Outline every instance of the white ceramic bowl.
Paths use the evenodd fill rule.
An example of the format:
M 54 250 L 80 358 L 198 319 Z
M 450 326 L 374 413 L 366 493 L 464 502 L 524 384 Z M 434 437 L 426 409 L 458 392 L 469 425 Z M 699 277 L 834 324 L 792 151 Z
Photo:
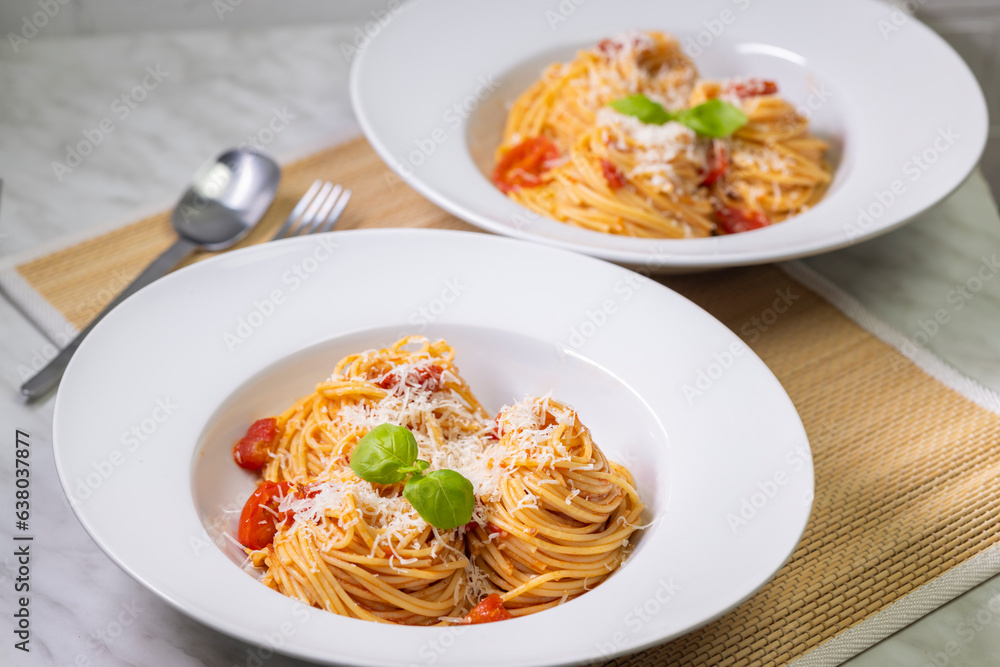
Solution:
M 705 623 L 747 598 L 778 570 L 796 546 L 810 513 L 814 477 L 805 433 L 790 400 L 766 367 L 734 334 L 692 303 L 645 277 L 578 254 L 488 235 L 441 231 L 381 230 L 329 234 L 255 246 L 197 264 L 154 283 L 115 309 L 84 341 L 62 380 L 55 407 L 53 448 L 60 479 L 82 524 L 104 551 L 130 575 L 181 611 L 223 632 L 288 654 L 325 663 L 359 665 L 548 665 L 580 662 L 656 644 Z M 652 525 L 643 531 L 631 559 L 604 583 L 568 604 L 529 617 L 469 628 L 417 628 L 380 625 L 310 609 L 266 587 L 240 568 L 214 526 L 224 506 L 240 508 L 255 486 L 254 477 L 231 462 L 231 446 L 254 419 L 277 413 L 329 375 L 336 360 L 347 353 L 386 344 L 407 332 L 447 338 L 456 348 L 459 368 L 488 409 L 545 390 L 575 407 L 609 457 L 631 467 Z
M 918 21 L 886 3 L 869 0 L 830 2 L 723 0 L 692 2 L 647 0 L 540 3 L 530 0 L 491 3 L 462 0 L 418 0 L 395 14 L 359 53 L 353 65 L 351 85 L 353 105 L 366 136 L 386 163 L 433 203 L 484 229 L 578 251 L 620 263 L 667 271 L 687 271 L 788 259 L 835 249 L 885 232 L 908 221 L 951 193 L 974 168 L 984 148 L 988 126 L 984 97 L 967 66 L 943 40 Z M 807 213 L 761 230 L 707 239 L 641 240 L 579 229 L 539 216 L 508 199 L 491 184 L 492 155 L 500 140 L 508 104 L 537 79 L 546 63 L 569 60 L 576 51 L 621 29 L 659 29 L 677 36 L 706 77 L 758 76 L 778 81 L 780 92 L 810 118 L 812 131 L 831 141 L 835 178 L 824 200 Z

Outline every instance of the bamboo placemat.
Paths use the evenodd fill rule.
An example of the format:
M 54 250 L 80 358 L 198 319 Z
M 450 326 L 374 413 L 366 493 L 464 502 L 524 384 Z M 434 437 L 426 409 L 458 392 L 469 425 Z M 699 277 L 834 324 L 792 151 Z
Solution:
M 747 343 L 767 364 L 790 395 L 809 434 L 815 469 L 816 492 L 811 520 L 793 557 L 768 585 L 740 607 L 707 626 L 667 644 L 608 663 L 618 665 L 784 665 L 859 624 L 915 590 L 1000 542 L 1000 495 L 994 489 L 1000 470 L 1000 417 L 932 378 L 894 349 L 854 323 L 822 298 L 772 265 L 663 279 L 664 283 L 696 302 L 738 333 L 751 333 Z M 261 224 L 241 245 L 258 243 L 269 237 L 316 177 L 342 183 L 356 194 L 337 229 L 398 226 L 472 229 L 426 201 L 391 173 L 361 138 L 285 167 L 276 202 Z M 22 264 L 15 269 L 36 292 L 79 328 L 119 289 L 174 238 L 166 212 Z M 765 329 L 744 326 L 773 306 L 776 292 L 789 291 L 796 300 Z

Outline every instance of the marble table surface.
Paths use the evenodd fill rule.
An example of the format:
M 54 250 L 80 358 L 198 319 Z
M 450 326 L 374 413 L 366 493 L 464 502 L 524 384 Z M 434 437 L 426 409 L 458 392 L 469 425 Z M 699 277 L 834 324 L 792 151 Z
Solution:
M 0 174 L 5 182 L 0 217 L 0 258 L 171 206 L 196 168 L 208 157 L 231 145 L 255 141 L 284 161 L 334 143 L 356 131 L 348 100 L 345 44 L 352 44 L 353 33 L 345 26 L 322 25 L 301 29 L 138 34 L 110 37 L 37 40 L 0 60 Z M 0 604 L 4 617 L 0 665 L 259 665 L 259 651 L 188 619 L 133 581 L 96 547 L 74 517 L 56 478 L 50 447 L 53 400 L 27 406 L 18 398 L 17 389 L 48 341 L 5 300 L 0 299 L 0 420 L 10 441 L 16 428 L 29 433 L 33 446 L 32 643 L 29 655 L 13 650 L 10 629 L 16 561 L 6 546 L 0 556 Z M 975 273 L 982 258 L 1000 250 L 1000 219 L 984 182 L 976 176 L 937 212 L 880 239 L 807 261 L 890 324 L 911 337 L 940 308 L 951 308 L 948 293 Z M 853 667 L 884 665 L 1000 665 L 1000 580 L 997 576 L 848 662 Z M 928 346 L 954 367 L 1000 391 L 1000 281 L 988 282 L 930 340 Z M 99 138 L 93 151 L 67 172 L 53 163 L 67 164 L 66 146 L 89 136 Z M 12 455 L 0 456 L 0 488 L 12 490 Z M 276 113 L 289 119 L 278 133 L 262 132 Z M 0 521 L 0 542 L 11 545 L 11 525 Z M 299 664 L 275 656 L 267 664 Z M 968 635 L 970 619 L 980 629 Z M 13 506 L 7 490 L 2 506 Z

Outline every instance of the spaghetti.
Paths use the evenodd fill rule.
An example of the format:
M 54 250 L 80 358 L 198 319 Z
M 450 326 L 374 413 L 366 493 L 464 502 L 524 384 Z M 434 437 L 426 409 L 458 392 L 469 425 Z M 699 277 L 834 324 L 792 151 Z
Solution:
M 493 454 L 493 461 L 504 473 L 498 490 L 485 500 L 485 523 L 472 526 L 470 545 L 477 565 L 489 578 L 514 616 L 543 610 L 577 596 L 604 579 L 620 565 L 628 550 L 628 539 L 638 523 L 642 507 L 631 475 L 625 467 L 609 462 L 593 442 L 588 429 L 582 425 L 574 411 L 551 399 L 529 399 L 502 410 L 497 419 L 500 442 Z
M 697 70 L 674 38 L 658 32 L 635 32 L 616 35 L 578 53 L 572 62 L 548 66 L 541 78 L 514 102 L 508 115 L 493 177 L 497 186 L 516 202 L 556 220 L 585 229 L 636 237 L 687 238 L 747 231 L 770 225 L 807 210 L 821 199 L 832 177 L 824 156 L 828 144 L 808 133 L 808 121 L 779 96 L 774 82 L 757 79 L 721 81 L 699 80 Z M 677 121 L 645 123 L 610 106 L 615 101 L 639 94 L 669 110 L 689 110 L 713 99 L 728 102 L 745 114 L 746 123 L 727 136 L 706 136 Z
M 536 612 L 573 598 L 602 581 L 623 562 L 643 508 L 628 470 L 607 460 L 572 410 L 549 398 L 531 398 L 504 409 L 492 420 L 454 366 L 454 350 L 444 342 L 409 336 L 384 349 L 347 356 L 336 365 L 333 375 L 279 416 L 257 421 L 233 449 L 236 463 L 263 476 L 240 517 L 239 538 L 254 565 L 264 568 L 264 584 L 305 603 L 344 616 L 379 622 L 413 625 L 491 621 Z M 382 423 L 408 428 L 430 470 L 455 470 L 473 483 L 476 501 L 470 523 L 446 531 L 426 521 L 403 494 L 403 484 L 375 484 L 358 477 L 350 467 L 351 455 L 365 436 Z

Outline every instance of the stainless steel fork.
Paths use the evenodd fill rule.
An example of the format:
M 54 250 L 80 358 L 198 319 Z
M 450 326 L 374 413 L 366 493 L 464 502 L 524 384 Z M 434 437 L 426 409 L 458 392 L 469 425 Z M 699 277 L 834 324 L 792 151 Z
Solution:
M 328 181 L 316 180 L 299 201 L 282 226 L 271 240 L 275 240 L 332 230 L 341 216 L 352 195 L 351 190 Z
M 275 240 L 331 230 L 338 221 L 351 197 L 351 191 L 333 183 L 316 180 L 297 204 L 290 215 L 277 233 L 271 240 Z M 21 387 L 22 393 L 30 399 L 43 395 L 58 384 L 63 371 L 76 348 L 76 344 L 71 343 L 48 365 Z M 75 340 L 79 341 L 89 331 L 89 327 Z

